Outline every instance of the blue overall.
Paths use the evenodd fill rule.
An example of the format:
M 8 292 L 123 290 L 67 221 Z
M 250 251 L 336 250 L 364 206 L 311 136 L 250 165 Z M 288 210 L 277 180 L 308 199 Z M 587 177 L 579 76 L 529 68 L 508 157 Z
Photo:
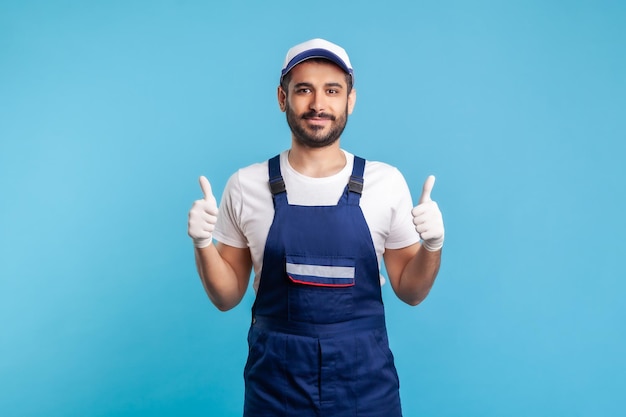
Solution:
M 401 417 L 398 379 L 392 355 L 388 345 L 379 277 L 378 263 L 370 232 L 359 204 L 362 190 L 365 160 L 355 157 L 351 179 L 336 206 L 290 206 L 280 170 L 279 156 L 269 160 L 270 185 L 273 195 L 275 214 L 266 242 L 261 278 L 252 312 L 252 324 L 248 335 L 249 355 L 244 372 L 245 386 L 244 417 L 313 416 Z

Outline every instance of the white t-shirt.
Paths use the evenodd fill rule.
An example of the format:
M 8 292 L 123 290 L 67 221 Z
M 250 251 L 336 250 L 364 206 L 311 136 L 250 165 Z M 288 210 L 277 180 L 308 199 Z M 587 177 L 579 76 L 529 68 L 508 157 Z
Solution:
M 273 220 L 274 210 L 272 195 L 269 188 L 268 162 L 264 161 L 241 169 L 231 176 L 226 185 L 220 205 L 218 220 L 213 235 L 216 240 L 230 246 L 241 248 L 250 247 L 255 276 L 253 286 L 256 292 L 261 274 L 264 249 L 268 232 Z M 413 224 L 411 212 L 413 205 L 409 189 L 404 178 L 398 169 L 382 162 L 366 161 L 364 175 L 364 187 L 360 201 L 360 205 L 371 233 L 379 265 L 385 249 L 397 249 L 409 246 L 419 241 L 419 236 Z M 348 182 L 353 168 L 354 155 L 344 150 L 347 162 L 346 166 L 338 173 L 329 177 L 315 178 L 304 176 L 293 169 L 288 162 L 288 150 L 280 154 L 280 167 L 287 191 L 288 202 L 293 205 L 314 206 L 336 205 Z

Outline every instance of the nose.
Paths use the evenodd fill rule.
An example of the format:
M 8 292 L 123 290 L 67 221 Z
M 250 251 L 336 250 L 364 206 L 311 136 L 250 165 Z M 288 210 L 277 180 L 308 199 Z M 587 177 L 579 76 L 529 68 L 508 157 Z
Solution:
M 324 95 L 316 92 L 312 94 L 311 99 L 310 105 L 310 109 L 318 113 L 322 112 L 325 108 L 325 99 Z

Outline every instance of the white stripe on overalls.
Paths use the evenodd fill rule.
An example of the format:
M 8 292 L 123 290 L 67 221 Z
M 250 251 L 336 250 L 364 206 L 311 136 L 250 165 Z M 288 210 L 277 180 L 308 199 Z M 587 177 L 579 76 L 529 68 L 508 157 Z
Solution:
M 342 279 L 354 279 L 355 267 L 328 266 L 296 264 L 291 263 L 286 263 L 286 269 L 288 274 L 291 274 L 303 276 L 312 276 Z

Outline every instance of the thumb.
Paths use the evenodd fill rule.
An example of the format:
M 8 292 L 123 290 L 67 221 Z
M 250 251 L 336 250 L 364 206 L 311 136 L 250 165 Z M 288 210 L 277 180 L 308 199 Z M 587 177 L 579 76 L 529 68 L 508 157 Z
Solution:
M 432 201 L 430 195 L 434 185 L 435 181 L 435 177 L 431 174 L 425 181 L 423 186 L 422 193 L 419 200 L 419 204 L 421 204 L 425 202 Z
M 204 198 L 204 200 L 209 200 L 213 198 L 212 189 L 210 184 L 208 180 L 205 176 L 201 176 L 199 179 L 200 185 L 203 192 Z

